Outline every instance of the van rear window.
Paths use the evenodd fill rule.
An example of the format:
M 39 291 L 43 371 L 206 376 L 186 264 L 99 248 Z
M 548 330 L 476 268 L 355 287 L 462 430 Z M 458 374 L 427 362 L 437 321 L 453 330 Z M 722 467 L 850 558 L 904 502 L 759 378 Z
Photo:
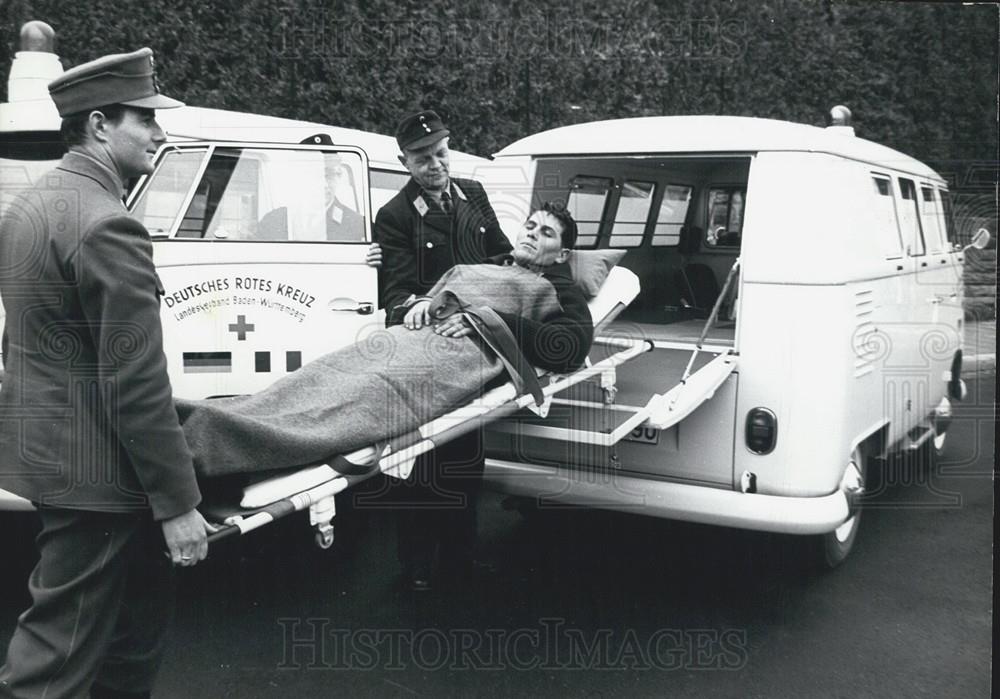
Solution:
M 586 176 L 576 176 L 571 180 L 567 203 L 567 207 L 578 224 L 578 239 L 576 247 L 581 248 L 593 248 L 597 241 L 601 222 L 613 181 L 609 178 Z
M 623 185 L 619 199 L 609 243 L 610 247 L 636 247 L 642 244 L 646 223 L 651 209 L 655 186 L 652 182 L 626 180 Z
M 652 246 L 675 246 L 679 244 L 681 235 L 681 229 L 685 221 L 690 203 L 692 188 L 684 185 L 667 185 L 665 188 L 654 230 L 652 241 Z

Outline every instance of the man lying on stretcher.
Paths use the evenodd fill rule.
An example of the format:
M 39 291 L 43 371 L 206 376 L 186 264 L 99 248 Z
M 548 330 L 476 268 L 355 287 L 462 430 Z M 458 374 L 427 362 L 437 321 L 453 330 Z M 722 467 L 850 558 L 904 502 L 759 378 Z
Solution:
M 211 476 L 289 468 L 315 463 L 409 432 L 481 394 L 485 385 L 506 370 L 520 391 L 538 391 L 534 367 L 564 374 L 584 364 L 593 338 L 593 327 L 585 297 L 573 280 L 567 259 L 577 237 L 577 224 L 560 205 L 545 204 L 524 222 L 511 253 L 485 264 L 455 266 L 425 296 L 389 312 L 405 314 L 403 323 L 374 333 L 353 344 L 316 359 L 255 395 L 196 401 L 177 399 L 177 409 L 200 476 Z

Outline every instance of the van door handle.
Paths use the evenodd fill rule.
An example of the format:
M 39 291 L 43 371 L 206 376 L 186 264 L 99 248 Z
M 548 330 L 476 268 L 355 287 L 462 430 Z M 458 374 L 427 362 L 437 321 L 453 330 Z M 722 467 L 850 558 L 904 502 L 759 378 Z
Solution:
M 943 302 L 943 298 L 939 296 L 935 296 L 935 297 L 928 298 L 927 301 L 932 304 L 940 304 Z
M 374 304 L 370 302 L 358 301 L 350 298 L 342 297 L 338 297 L 328 302 L 328 309 L 334 312 L 351 312 L 363 315 L 368 315 L 374 313 Z

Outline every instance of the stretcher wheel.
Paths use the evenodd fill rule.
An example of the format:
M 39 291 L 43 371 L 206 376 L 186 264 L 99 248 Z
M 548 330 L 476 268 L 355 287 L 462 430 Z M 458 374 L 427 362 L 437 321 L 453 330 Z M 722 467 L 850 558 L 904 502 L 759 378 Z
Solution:
M 332 525 L 327 527 L 321 528 L 316 531 L 314 537 L 315 542 L 318 547 L 324 550 L 328 549 L 334 544 L 334 533 Z

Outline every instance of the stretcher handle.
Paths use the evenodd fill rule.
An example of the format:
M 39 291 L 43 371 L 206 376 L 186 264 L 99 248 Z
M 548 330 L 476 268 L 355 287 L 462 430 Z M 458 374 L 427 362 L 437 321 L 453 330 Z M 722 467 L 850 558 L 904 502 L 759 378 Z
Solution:
M 223 525 L 214 532 L 208 534 L 207 539 L 208 544 L 212 544 L 231 537 L 240 535 L 240 528 L 234 525 Z

